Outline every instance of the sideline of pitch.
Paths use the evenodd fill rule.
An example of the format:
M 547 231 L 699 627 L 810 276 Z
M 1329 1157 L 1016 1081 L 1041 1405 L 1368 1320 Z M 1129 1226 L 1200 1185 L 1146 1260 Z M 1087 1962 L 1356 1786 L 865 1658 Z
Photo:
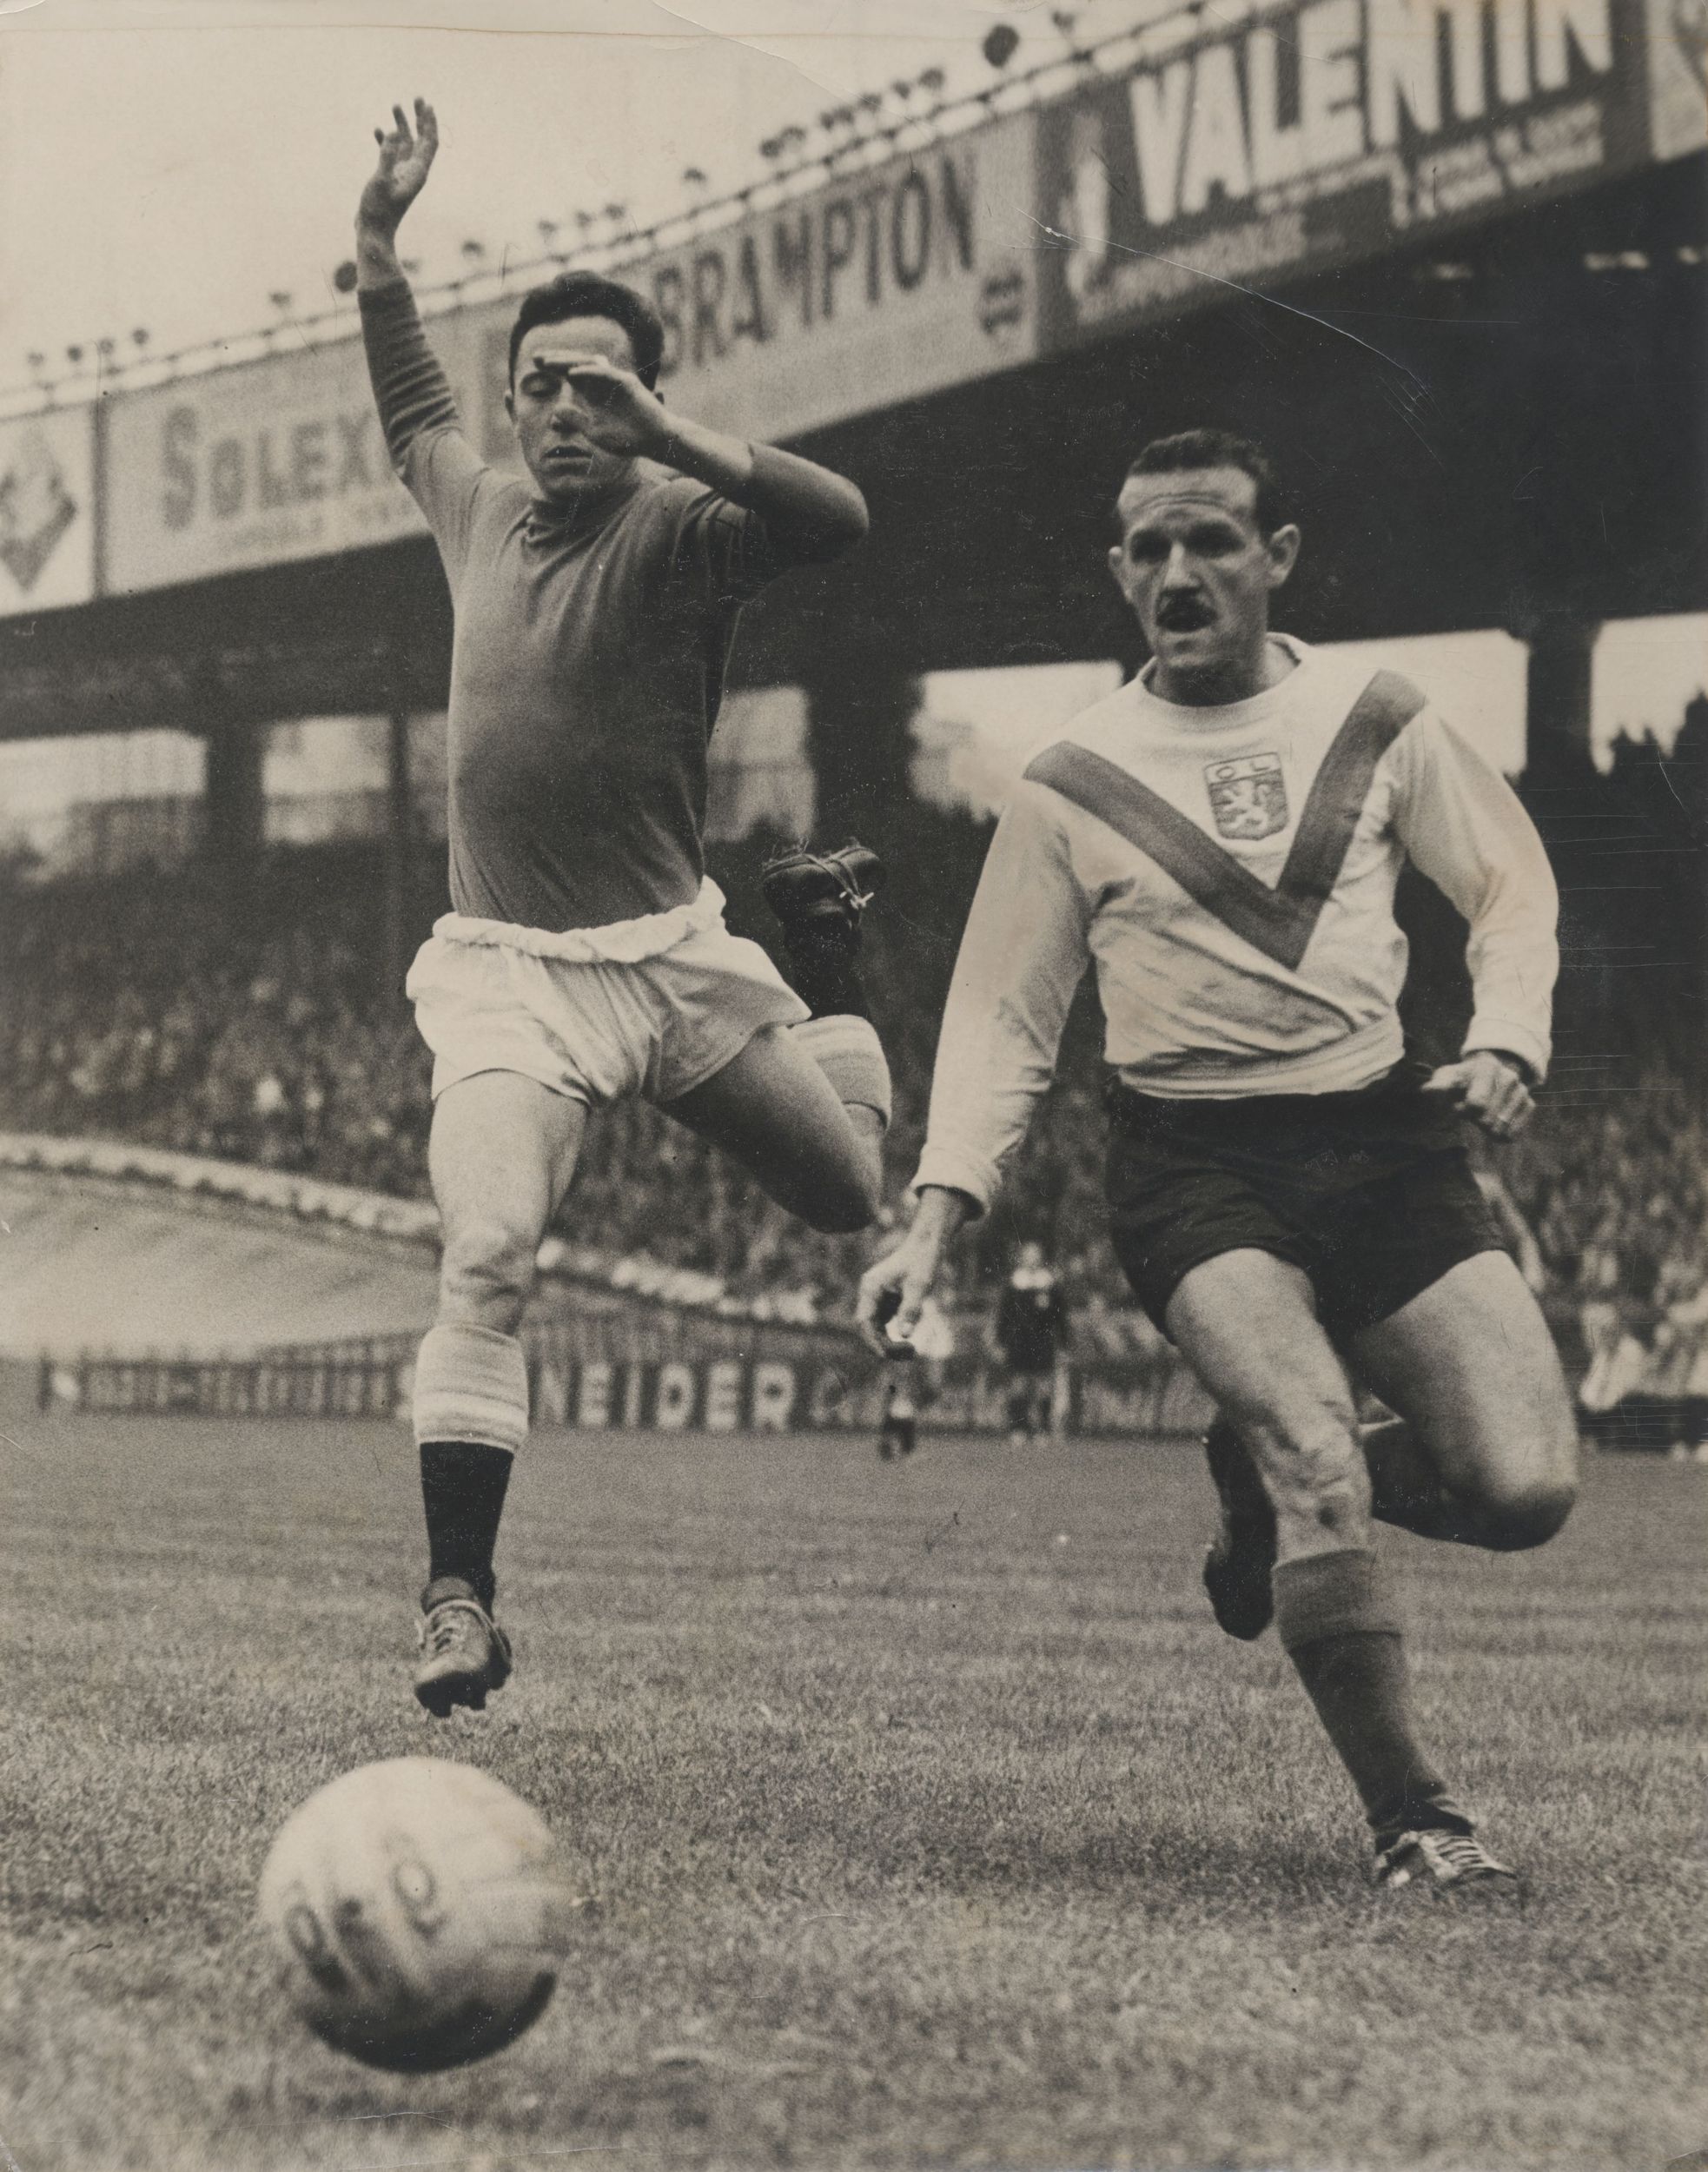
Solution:
M 158 1193 L 169 1193 L 188 1205 L 216 1203 L 283 1217 L 298 1228 L 338 1231 L 437 1254 L 440 1238 L 439 1212 L 430 1201 L 397 1197 L 306 1175 L 127 1142 L 41 1134 L 0 1133 L 0 1168 L 123 1182 Z M 684 1309 L 713 1312 L 725 1318 L 776 1321 L 786 1325 L 811 1326 L 818 1317 L 810 1300 L 790 1295 L 740 1300 L 730 1296 L 722 1278 L 549 1235 L 538 1248 L 537 1270 L 546 1281 L 610 1291 Z
M 528 1365 L 533 1422 L 541 1428 L 709 1433 L 875 1432 L 882 1418 L 884 1381 L 881 1368 L 851 1352 L 846 1358 L 757 1354 L 626 1360 L 567 1357 L 535 1345 Z M 410 1410 L 414 1352 L 372 1342 L 303 1352 L 215 1359 L 96 1355 L 40 1361 L 36 1388 L 38 1407 L 115 1414 L 403 1420 Z M 1155 1361 L 1069 1365 L 1057 1379 L 1054 1429 L 1061 1434 L 1189 1435 L 1202 1430 L 1209 1413 L 1202 1392 L 1171 1353 Z M 999 1434 L 1009 1426 L 1007 1376 L 976 1357 L 950 1361 L 924 1420 L 928 1429 L 969 1434 Z

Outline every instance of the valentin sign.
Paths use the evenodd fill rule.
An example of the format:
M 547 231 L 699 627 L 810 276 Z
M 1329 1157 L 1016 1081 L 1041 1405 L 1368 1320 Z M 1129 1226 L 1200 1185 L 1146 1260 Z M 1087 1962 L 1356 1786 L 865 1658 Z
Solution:
M 1645 17 L 1631 0 L 1292 0 L 1232 20 L 1208 10 L 1208 30 L 1162 45 L 1124 77 L 1043 111 L 1038 151 L 1044 222 L 1057 236 L 1042 302 L 1047 341 L 1057 344 L 1285 275 L 1374 253 L 1401 239 L 1588 182 L 1641 161 L 1650 151 Z

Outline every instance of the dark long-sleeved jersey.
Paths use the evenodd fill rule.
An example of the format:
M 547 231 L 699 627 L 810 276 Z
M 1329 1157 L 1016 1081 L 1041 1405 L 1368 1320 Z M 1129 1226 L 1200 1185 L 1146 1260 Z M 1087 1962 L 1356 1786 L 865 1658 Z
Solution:
M 616 487 L 565 512 L 537 496 L 527 480 L 487 464 L 463 430 L 448 382 L 428 345 L 405 281 L 361 294 L 363 330 L 374 394 L 394 467 L 424 513 L 445 566 L 456 616 L 448 723 L 450 880 L 453 904 L 466 915 L 552 930 L 600 926 L 672 910 L 694 900 L 701 885 L 708 749 L 739 606 L 791 563 L 758 516 L 697 483 L 639 460 Z

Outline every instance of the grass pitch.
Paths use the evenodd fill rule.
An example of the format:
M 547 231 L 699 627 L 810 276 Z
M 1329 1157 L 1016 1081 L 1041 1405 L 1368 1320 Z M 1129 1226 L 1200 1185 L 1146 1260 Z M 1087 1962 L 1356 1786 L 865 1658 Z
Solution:
M 1191 1450 L 1078 1442 L 1036 1453 L 932 1439 L 912 1464 L 884 1467 L 856 1440 L 542 1436 L 530 1448 L 500 1556 L 520 1671 L 488 1716 L 430 1729 L 406 1694 L 419 1536 L 412 1454 L 401 1428 L 30 1417 L 7 1421 L 3 1628 L 8 1710 L 0 1746 L 0 2167 L 283 2172 L 286 2168 L 805 2167 L 1659 2168 L 1708 2142 L 1704 1881 L 1695 1844 L 1704 1648 L 1704 1472 L 1647 1461 L 1592 1463 L 1577 1518 L 1543 1553 L 1501 1559 L 1394 1541 L 1410 1592 L 1420 1705 L 1430 1734 L 1535 1885 L 1526 1912 L 1489 1917 L 1370 1892 L 1354 1806 L 1274 1642 L 1237 1648 L 1214 1631 L 1195 1579 L 1210 1494 Z M 302 1796 L 356 1763 L 427 1752 L 476 1761 L 543 1809 L 591 1899 L 554 2002 L 528 2038 L 485 2067 L 415 2081 L 374 2075 L 323 2049 L 282 2009 L 250 1910 L 269 1836 Z

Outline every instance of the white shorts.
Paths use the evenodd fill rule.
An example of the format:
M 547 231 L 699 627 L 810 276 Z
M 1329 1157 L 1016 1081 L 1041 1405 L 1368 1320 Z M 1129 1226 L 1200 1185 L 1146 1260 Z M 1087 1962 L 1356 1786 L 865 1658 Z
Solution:
M 593 1108 L 635 1094 L 663 1105 L 685 1095 L 721 1069 L 764 1028 L 802 1022 L 811 1014 L 758 944 L 730 934 L 722 919 L 722 894 L 708 880 L 694 904 L 647 918 L 559 934 L 450 914 L 441 917 L 414 960 L 406 984 L 420 1030 L 434 1055 L 433 1096 L 483 1070 L 514 1071 Z

